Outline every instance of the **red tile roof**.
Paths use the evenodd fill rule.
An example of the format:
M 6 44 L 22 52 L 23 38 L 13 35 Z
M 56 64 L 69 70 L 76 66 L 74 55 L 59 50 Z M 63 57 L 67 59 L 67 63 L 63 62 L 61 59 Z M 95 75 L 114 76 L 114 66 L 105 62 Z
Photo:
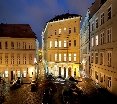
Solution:
M 5 24 L 1 23 L 0 26 L 0 37 L 6 37 L 19 38 L 36 38 L 36 35 L 32 30 L 29 24 Z

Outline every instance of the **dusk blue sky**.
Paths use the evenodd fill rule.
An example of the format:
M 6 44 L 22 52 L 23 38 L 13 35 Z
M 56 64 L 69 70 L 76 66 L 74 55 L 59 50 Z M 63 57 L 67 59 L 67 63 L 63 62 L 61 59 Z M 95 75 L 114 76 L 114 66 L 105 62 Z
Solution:
M 15 24 L 30 24 L 30 25 L 32 29 L 36 34 L 38 41 L 39 39 L 40 46 L 41 48 L 41 36 L 43 28 L 46 24 L 47 20 L 48 21 L 57 15 L 59 15 L 67 13 L 72 13 L 82 15 L 83 19 L 85 15 L 87 11 L 87 10 L 95 0 L 0 0 L 0 23 Z

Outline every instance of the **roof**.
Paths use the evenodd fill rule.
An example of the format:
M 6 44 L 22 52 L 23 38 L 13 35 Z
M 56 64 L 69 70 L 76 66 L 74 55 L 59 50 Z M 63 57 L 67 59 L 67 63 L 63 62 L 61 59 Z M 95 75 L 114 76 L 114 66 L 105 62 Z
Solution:
M 52 19 L 47 22 L 51 22 L 61 20 L 71 18 L 76 17 L 80 17 L 82 16 L 77 14 L 73 14 L 65 13 L 67 14 L 58 15 L 56 16 Z
M 0 37 L 6 37 L 19 38 L 36 38 L 36 35 L 32 30 L 29 24 L 5 24 L 1 23 L 0 26 Z
M 101 7 L 107 0 L 95 0 L 94 4 L 93 2 L 92 5 L 89 9 L 90 13 L 90 18 L 92 18 L 92 17 Z

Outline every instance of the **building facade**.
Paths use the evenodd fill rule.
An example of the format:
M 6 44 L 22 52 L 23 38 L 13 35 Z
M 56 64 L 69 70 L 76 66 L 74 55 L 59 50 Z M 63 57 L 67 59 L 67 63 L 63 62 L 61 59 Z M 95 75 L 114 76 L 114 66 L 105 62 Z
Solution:
M 90 21 L 90 49 L 91 53 L 90 54 L 91 58 L 90 65 L 91 65 L 90 72 L 92 79 L 96 81 L 98 83 L 103 87 L 107 89 L 111 92 L 117 95 L 117 62 L 116 58 L 117 54 L 117 34 L 116 36 L 117 31 L 116 26 L 117 28 L 117 8 L 116 3 L 117 5 L 117 0 L 101 0 L 97 1 L 101 3 L 100 4 L 92 16 L 92 11 L 90 11 L 91 13 L 91 17 L 89 23 Z M 94 8 L 93 10 L 95 10 Z
M 8 81 L 14 80 L 18 78 L 21 78 L 24 83 L 30 82 L 30 80 L 35 79 L 36 71 L 37 70 L 35 66 L 36 58 L 37 58 L 36 54 L 37 44 L 35 43 L 39 42 L 36 40 L 36 37 L 30 26 L 27 24 L 0 24 L 0 77 L 4 78 L 6 82 Z
M 80 50 L 81 50 L 80 54 L 81 68 L 81 75 L 84 77 L 89 77 L 90 76 L 89 63 L 90 54 L 88 53 L 90 53 L 89 50 L 90 46 L 89 41 L 90 41 L 89 32 L 89 11 L 87 11 L 86 15 L 82 24 L 82 26 L 80 32 Z
M 49 21 L 46 25 L 43 32 L 42 33 L 42 44 L 43 56 L 43 60 L 45 67 L 46 73 L 50 73 L 54 75 L 55 76 L 61 76 L 67 78 L 71 76 L 75 77 L 79 77 L 80 76 L 79 72 L 80 56 L 80 22 L 81 16 L 75 14 L 71 14 L 67 13 L 68 14 L 62 14 L 64 15 L 57 16 Z

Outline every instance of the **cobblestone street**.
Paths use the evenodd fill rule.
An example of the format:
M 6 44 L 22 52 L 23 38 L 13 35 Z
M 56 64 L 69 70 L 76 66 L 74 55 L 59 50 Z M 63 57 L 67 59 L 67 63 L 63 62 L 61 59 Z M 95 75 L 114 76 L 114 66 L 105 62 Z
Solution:
M 2 104 L 42 104 L 43 93 L 44 89 L 48 86 L 46 85 L 44 85 L 48 82 L 43 79 L 43 81 L 39 81 L 38 88 L 39 89 L 35 92 L 31 92 L 31 88 L 30 84 L 24 84 L 19 88 L 14 90 L 10 90 L 9 87 L 9 85 L 7 84 L 3 86 L 0 86 L 3 90 L 2 91 L 5 96 L 5 102 Z M 73 104 L 86 104 L 86 103 L 90 104 L 94 104 L 96 102 L 98 104 L 104 104 L 102 103 L 111 104 L 116 104 L 115 102 L 117 101 L 116 98 L 107 91 L 100 89 L 102 90 L 99 90 L 99 86 L 95 85 L 95 84 L 92 80 L 88 79 L 83 79 L 83 81 L 78 83 L 77 86 L 78 87 L 80 87 L 83 91 L 86 96 L 82 98 L 83 97 L 78 98 L 81 102 L 74 103 L 73 101 Z M 57 92 L 51 97 L 53 97 L 52 104 L 65 104 L 62 101 L 61 96 L 62 98 L 62 92 L 63 86 L 67 86 L 66 84 L 62 84 L 59 83 L 55 84 L 55 85 L 57 89 Z
M 10 89 L 5 95 L 5 102 L 2 104 L 17 104 L 15 103 L 20 104 L 39 104 L 39 97 L 38 99 L 39 95 L 38 97 L 39 93 L 40 92 L 36 93 L 38 92 L 31 92 L 30 89 L 30 85 L 29 84 L 25 84 L 23 85 L 22 86 L 22 87 L 18 89 L 10 91 Z

